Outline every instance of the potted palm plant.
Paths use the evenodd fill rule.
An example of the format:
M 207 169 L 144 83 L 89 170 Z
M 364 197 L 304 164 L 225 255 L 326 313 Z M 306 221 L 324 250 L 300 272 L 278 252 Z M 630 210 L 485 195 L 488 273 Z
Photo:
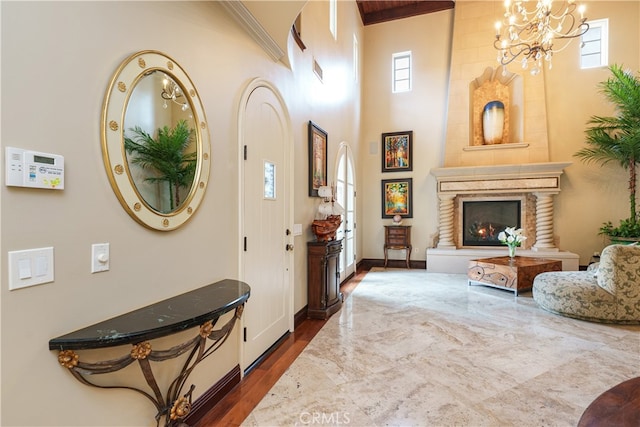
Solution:
M 128 154 L 135 154 L 130 162 L 139 166 L 144 169 L 151 169 L 155 174 L 144 178 L 148 182 L 164 182 L 168 183 L 170 212 L 180 205 L 180 188 L 191 188 L 197 163 L 197 150 L 187 150 L 193 141 L 194 130 L 189 128 L 186 120 L 179 120 L 174 128 L 165 127 L 159 128 L 155 139 L 149 134 L 138 126 L 130 129 L 133 136 L 124 138 L 124 147 Z
M 613 117 L 592 116 L 588 122 L 591 126 L 585 130 L 587 147 L 576 152 L 575 156 L 580 158 L 587 163 L 594 162 L 603 165 L 614 161 L 630 173 L 628 183 L 630 208 L 629 217 L 621 220 L 619 225 L 615 226 L 611 221 L 605 222 L 600 229 L 600 233 L 608 236 L 613 243 L 623 240 L 638 241 L 640 237 L 640 221 L 636 206 L 637 167 L 640 161 L 640 77 L 624 70 L 619 65 L 613 65 L 608 68 L 613 73 L 611 77 L 599 85 L 601 91 L 607 100 L 614 104 L 617 115 Z

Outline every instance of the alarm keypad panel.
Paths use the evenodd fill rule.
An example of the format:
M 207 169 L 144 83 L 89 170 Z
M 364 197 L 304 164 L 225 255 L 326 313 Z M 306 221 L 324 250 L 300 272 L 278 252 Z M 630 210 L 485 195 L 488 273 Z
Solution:
M 31 151 L 12 147 L 6 147 L 5 155 L 6 185 L 10 186 L 62 190 L 64 189 L 64 157 L 60 155 Z

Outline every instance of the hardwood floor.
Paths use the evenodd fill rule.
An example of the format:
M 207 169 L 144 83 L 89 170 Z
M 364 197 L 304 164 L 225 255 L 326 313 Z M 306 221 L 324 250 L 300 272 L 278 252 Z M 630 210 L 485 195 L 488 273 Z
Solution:
M 303 350 L 325 324 L 326 320 L 306 319 L 296 327 L 295 331 L 285 338 L 278 347 L 257 366 L 252 369 L 233 390 L 198 422 L 194 427 L 227 426 L 240 426 L 245 419 Z M 340 286 L 345 299 L 347 298 L 366 274 L 368 270 L 361 270 Z

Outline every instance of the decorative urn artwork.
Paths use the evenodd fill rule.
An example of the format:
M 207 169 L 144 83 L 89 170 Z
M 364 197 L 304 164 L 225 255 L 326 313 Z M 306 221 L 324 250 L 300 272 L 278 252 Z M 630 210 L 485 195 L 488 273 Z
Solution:
M 505 109 L 504 104 L 500 101 L 490 101 L 484 106 L 483 113 L 483 121 L 482 119 L 484 143 L 490 145 L 495 144 L 499 144 L 502 142 L 504 127 Z

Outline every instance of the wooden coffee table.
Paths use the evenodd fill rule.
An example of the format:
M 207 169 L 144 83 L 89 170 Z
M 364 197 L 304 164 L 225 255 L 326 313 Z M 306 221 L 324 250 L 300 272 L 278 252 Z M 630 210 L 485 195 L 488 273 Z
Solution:
M 484 285 L 513 291 L 517 297 L 519 292 L 531 289 L 535 276 L 543 272 L 558 271 L 562 271 L 562 262 L 558 260 L 539 258 L 515 256 L 513 260 L 509 256 L 477 259 L 469 261 L 468 276 L 468 281 L 469 285 Z

